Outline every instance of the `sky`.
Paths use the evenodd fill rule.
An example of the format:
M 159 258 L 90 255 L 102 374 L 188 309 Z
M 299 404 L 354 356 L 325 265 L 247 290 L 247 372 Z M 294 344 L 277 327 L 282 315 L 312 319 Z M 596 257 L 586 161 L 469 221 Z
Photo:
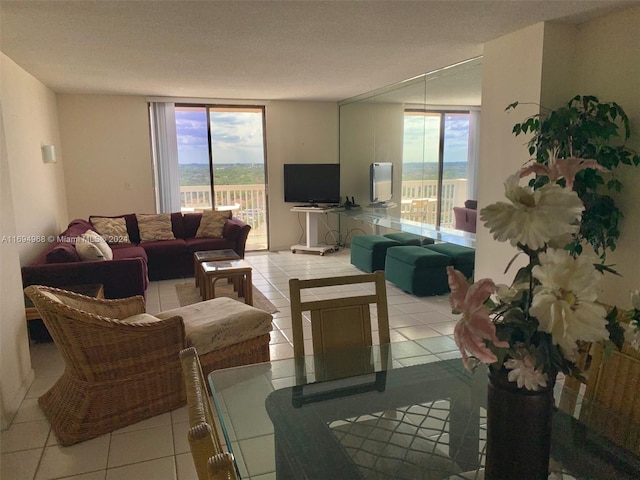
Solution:
M 212 144 L 214 163 L 236 164 L 241 163 L 260 163 L 264 162 L 263 145 L 263 129 L 261 112 L 221 112 L 211 111 Z M 178 142 L 178 155 L 180 164 L 208 164 L 207 125 L 206 113 L 204 107 L 176 108 L 176 122 Z M 403 162 L 438 162 L 439 116 L 405 115 L 404 127 Z M 467 162 L 469 124 L 468 115 L 446 115 L 445 130 L 444 162 Z
M 264 163 L 263 147 L 262 112 L 219 112 L 211 111 L 212 146 L 214 163 Z M 180 164 L 208 164 L 207 121 L 205 108 L 176 109 L 176 123 L 178 143 L 178 156 Z

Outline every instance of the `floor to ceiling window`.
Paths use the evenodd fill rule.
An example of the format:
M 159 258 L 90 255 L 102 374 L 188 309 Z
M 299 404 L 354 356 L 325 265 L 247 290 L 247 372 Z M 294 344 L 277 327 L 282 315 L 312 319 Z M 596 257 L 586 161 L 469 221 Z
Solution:
M 178 158 L 178 171 L 180 182 L 180 206 L 183 211 L 195 211 L 208 208 L 215 208 L 219 210 L 232 210 L 233 215 L 253 226 L 247 242 L 247 250 L 267 249 L 267 206 L 265 186 L 264 108 L 182 104 L 175 104 L 175 116 Z
M 454 223 L 453 206 L 463 206 L 465 200 L 469 199 L 471 188 L 466 184 L 473 181 L 469 173 L 470 157 L 469 141 L 470 137 L 470 112 L 452 111 L 405 110 L 404 120 L 402 187 L 402 216 L 414 221 L 453 228 Z

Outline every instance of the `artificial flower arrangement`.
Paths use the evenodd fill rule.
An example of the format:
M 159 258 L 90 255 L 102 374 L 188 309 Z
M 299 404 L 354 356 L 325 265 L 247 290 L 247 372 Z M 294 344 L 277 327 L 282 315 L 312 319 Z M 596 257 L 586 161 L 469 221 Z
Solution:
M 552 151 L 548 165 L 536 163 L 521 169 L 507 179 L 505 185 L 507 202 L 498 202 L 481 209 L 480 217 L 497 241 L 509 242 L 528 257 L 528 264 L 518 270 L 511 286 L 497 285 L 490 279 L 482 279 L 470 285 L 462 273 L 451 267 L 447 268 L 453 313 L 463 313 L 454 330 L 454 338 L 462 354 L 463 362 L 468 369 L 473 369 L 472 357 L 494 369 L 506 368 L 510 382 L 516 382 L 518 387 L 536 391 L 553 384 L 557 373 L 562 372 L 568 375 L 580 375 L 577 363 L 583 342 L 601 342 L 621 348 L 626 331 L 618 324 L 616 310 L 609 311 L 597 301 L 597 285 L 604 272 L 612 270 L 598 262 L 594 255 L 572 253 L 564 248 L 578 232 L 584 205 L 572 188 L 575 173 L 586 168 L 606 170 L 595 161 L 577 158 L 556 158 Z M 536 181 L 520 186 L 521 179 L 536 173 Z

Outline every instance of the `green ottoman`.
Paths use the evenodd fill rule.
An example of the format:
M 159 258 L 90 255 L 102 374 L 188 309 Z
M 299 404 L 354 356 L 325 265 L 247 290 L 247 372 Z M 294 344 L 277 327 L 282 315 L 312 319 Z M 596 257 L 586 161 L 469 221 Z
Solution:
M 382 235 L 385 237 L 399 242 L 403 245 L 413 245 L 418 246 L 432 244 L 434 243 L 434 240 L 429 238 L 414 234 L 406 232 L 401 232 L 397 233 L 393 233 Z
M 475 260 L 475 249 L 470 248 L 448 243 L 438 243 L 440 244 L 428 245 L 423 248 L 446 255 L 451 258 L 451 263 L 455 269 L 463 273 L 467 278 L 472 279 L 474 274 Z
M 450 258 L 446 255 L 417 246 L 401 246 L 388 248 L 387 252 L 385 272 L 385 278 L 403 290 L 418 296 L 436 295 L 443 294 L 449 291 L 446 267 L 451 264 Z
M 351 245 L 351 264 L 365 272 L 371 273 L 378 270 L 384 270 L 385 266 L 385 262 L 386 252 L 388 248 L 403 245 L 399 242 L 380 235 L 360 235 L 353 238 Z

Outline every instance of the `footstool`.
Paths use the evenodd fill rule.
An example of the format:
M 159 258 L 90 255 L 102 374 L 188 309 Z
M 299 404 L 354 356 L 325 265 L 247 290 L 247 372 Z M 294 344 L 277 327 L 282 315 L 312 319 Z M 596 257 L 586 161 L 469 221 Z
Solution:
M 410 233 L 406 232 L 399 232 L 397 233 L 391 233 L 382 235 L 385 237 L 399 242 L 403 245 L 413 245 L 418 246 L 427 245 L 435 243 L 433 239 Z
M 385 278 L 403 290 L 417 296 L 437 295 L 447 293 L 449 290 L 447 277 L 446 266 L 451 265 L 451 259 L 446 255 L 430 250 L 425 247 L 413 246 L 399 246 L 388 248 L 386 257 Z
M 269 361 L 269 346 L 272 315 L 262 310 L 227 297 L 221 297 L 154 314 L 157 319 L 164 319 L 179 316 L 183 319 L 185 334 L 185 345 L 195 347 L 199 354 L 203 370 L 206 374 L 216 369 L 261 362 Z
M 403 245 L 399 242 L 380 235 L 360 235 L 353 238 L 351 245 L 351 264 L 365 272 L 372 273 L 375 271 L 385 269 L 385 262 L 386 252 L 388 248 Z
M 428 245 L 423 248 L 446 255 L 450 257 L 452 266 L 464 274 L 468 278 L 472 279 L 474 274 L 475 262 L 475 250 L 471 248 L 461 246 L 449 243 L 440 243 L 432 245 Z

